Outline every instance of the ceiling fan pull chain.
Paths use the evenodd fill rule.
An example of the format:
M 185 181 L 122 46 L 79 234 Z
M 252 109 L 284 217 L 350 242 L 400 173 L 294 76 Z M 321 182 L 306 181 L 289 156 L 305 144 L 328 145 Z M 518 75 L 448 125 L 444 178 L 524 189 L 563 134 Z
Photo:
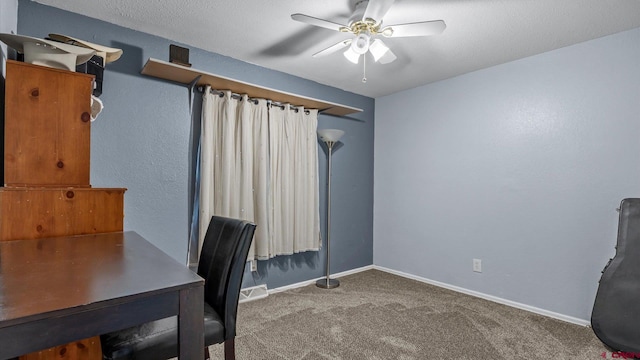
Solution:
M 362 82 L 365 83 L 366 83 L 367 79 L 366 78 L 366 54 L 364 54 L 363 57 L 363 75 Z

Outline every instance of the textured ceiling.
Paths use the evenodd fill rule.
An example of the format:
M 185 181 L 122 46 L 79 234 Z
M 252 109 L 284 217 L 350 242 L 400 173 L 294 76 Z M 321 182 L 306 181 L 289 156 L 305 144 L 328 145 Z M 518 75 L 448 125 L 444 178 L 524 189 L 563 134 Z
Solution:
M 165 38 L 262 66 L 370 97 L 378 97 L 458 75 L 633 28 L 640 27 L 640 0 L 397 0 L 384 18 L 385 25 L 442 19 L 448 26 L 440 36 L 384 39 L 386 43 L 399 58 L 394 62 L 383 65 L 367 61 L 366 72 L 367 82 L 362 84 L 363 66 L 350 63 L 339 52 L 320 58 L 312 58 L 312 54 L 350 36 L 346 34 L 293 21 L 290 14 L 300 13 L 346 25 L 355 6 L 353 0 L 280 0 L 276 1 L 254 0 L 231 1 L 204 0 L 35 0 L 38 2 Z

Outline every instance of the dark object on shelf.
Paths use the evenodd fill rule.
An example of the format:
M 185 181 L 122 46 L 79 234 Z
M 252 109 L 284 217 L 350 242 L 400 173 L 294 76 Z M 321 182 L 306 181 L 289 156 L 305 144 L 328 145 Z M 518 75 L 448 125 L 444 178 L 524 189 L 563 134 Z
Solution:
M 191 64 L 189 62 L 189 50 L 190 49 L 171 44 L 170 47 L 170 62 L 187 67 L 191 67 Z
M 76 66 L 76 72 L 91 74 L 95 76 L 95 83 L 93 91 L 94 96 L 98 97 L 102 94 L 102 90 L 104 69 L 104 59 L 98 55 L 94 55 L 89 61 L 83 64 Z
M 622 200 L 619 210 L 619 218 L 616 253 L 603 270 L 596 296 L 591 318 L 592 329 L 598 338 L 605 344 L 615 350 L 640 355 L 640 291 L 640 229 L 640 198 L 628 198 Z

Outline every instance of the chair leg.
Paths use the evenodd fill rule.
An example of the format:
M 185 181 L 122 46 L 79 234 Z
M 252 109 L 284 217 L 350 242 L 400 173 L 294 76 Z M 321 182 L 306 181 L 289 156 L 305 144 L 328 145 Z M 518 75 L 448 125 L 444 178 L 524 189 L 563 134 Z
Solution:
M 206 346 L 204 350 L 204 360 L 209 360 L 210 358 L 210 351 L 208 346 Z
M 225 360 L 235 360 L 235 338 L 233 337 L 226 340 L 225 340 L 224 344 L 224 348 Z

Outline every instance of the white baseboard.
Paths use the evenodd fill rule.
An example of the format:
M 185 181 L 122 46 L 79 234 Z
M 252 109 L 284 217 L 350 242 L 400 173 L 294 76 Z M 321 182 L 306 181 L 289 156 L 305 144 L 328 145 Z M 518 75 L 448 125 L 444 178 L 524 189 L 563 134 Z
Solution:
M 469 295 L 530 312 L 541 315 L 582 326 L 590 326 L 590 321 L 539 308 L 479 292 L 460 287 L 437 281 L 375 265 L 370 265 L 338 273 L 332 274 L 332 278 L 337 278 L 369 270 L 374 269 L 421 282 Z M 324 276 L 305 281 L 268 290 L 268 294 L 272 294 L 298 288 L 304 287 L 313 284 L 318 280 L 324 278 Z
M 541 315 L 582 326 L 590 326 L 590 321 L 554 312 L 528 305 L 509 300 L 475 291 L 452 285 L 433 280 L 410 274 L 375 265 L 371 268 L 403 277 L 411 279 L 432 285 L 444 288 L 461 293 L 473 296 L 501 304 L 509 306 Z
M 320 277 L 301 282 L 272 289 L 268 290 L 269 294 L 272 294 L 289 290 L 293 289 L 307 286 L 313 284 L 318 280 L 325 278 L 324 276 Z M 337 278 L 357 273 L 368 270 L 374 269 L 374 265 L 370 265 L 350 270 L 338 273 L 331 274 L 331 278 Z

